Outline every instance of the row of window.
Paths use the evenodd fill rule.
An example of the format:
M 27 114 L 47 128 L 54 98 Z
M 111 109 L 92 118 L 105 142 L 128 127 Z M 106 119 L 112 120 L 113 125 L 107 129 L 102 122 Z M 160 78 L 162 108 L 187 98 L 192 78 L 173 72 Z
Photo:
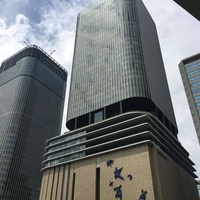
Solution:
M 73 140 L 69 142 L 59 145 L 53 147 L 48 150 L 48 152 L 51 152 L 65 147 L 69 147 L 69 146 L 77 144 L 86 140 L 86 138 L 80 138 L 76 140 Z
M 196 83 L 191 84 L 191 87 L 194 87 L 200 85 L 200 82 L 196 82 Z
M 41 62 L 56 74 L 63 79 L 66 80 L 67 76 L 65 72 L 62 71 L 64 70 L 60 70 L 55 67 L 55 64 L 53 65 L 48 62 L 48 61 L 41 59 Z
M 85 152 L 81 152 L 81 153 L 74 154 L 70 156 L 63 157 L 59 159 L 54 160 L 47 163 L 46 163 L 45 167 L 54 165 L 67 161 L 72 160 L 78 158 L 84 157 L 85 156 Z
M 192 68 L 194 68 L 200 66 L 200 62 L 192 65 L 190 65 L 185 67 L 187 71 L 188 70 Z
M 195 96 L 194 98 L 195 100 L 200 99 L 200 96 Z
M 192 80 L 200 79 L 200 75 L 196 76 L 188 79 L 190 80 L 188 81 L 194 81 Z
M 48 144 L 51 145 L 62 142 L 62 141 L 66 141 L 72 139 L 86 134 L 86 131 L 81 131 L 83 132 L 78 132 L 78 133 L 63 137 L 53 141 Z
M 52 154 L 47 157 L 47 159 L 53 158 L 59 156 L 70 153 L 83 149 L 87 146 L 85 145 L 79 145 L 81 146 L 76 146 L 62 151 Z
M 200 72 L 200 69 L 199 69 L 186 73 L 189 75 L 187 76 Z

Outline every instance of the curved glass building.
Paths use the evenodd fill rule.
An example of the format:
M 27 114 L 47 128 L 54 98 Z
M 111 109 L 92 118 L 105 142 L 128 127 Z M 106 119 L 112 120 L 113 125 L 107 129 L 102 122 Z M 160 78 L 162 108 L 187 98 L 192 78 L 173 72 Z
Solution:
M 196 185 L 194 163 L 189 159 L 189 154 L 182 146 L 177 138 L 177 128 L 167 82 L 155 26 L 153 21 L 141 0 L 99 0 L 83 10 L 78 17 L 71 82 L 67 121 L 67 127 L 71 130 L 64 134 L 47 140 L 44 152 L 43 173 L 40 196 L 40 200 L 59 200 L 63 199 L 78 200 L 86 199 L 91 200 L 137 199 L 166 200 L 172 199 L 181 200 L 195 200 L 199 199 Z
M 111 116 L 131 110 L 138 110 L 149 111 L 156 115 L 176 136 L 177 128 L 170 96 L 163 63 L 155 25 L 151 17 L 145 7 L 142 1 L 124 0 L 99 0 L 83 10 L 78 16 L 76 37 L 72 73 L 68 113 L 67 120 L 67 126 L 70 130 L 90 124 L 98 120 L 105 119 Z M 112 106 L 106 110 L 105 106 Z
M 0 170 L 0 199 L 7 200 L 35 200 L 39 198 L 41 179 L 41 165 L 43 152 L 45 141 L 49 138 L 60 134 L 61 127 L 66 85 L 67 73 L 62 67 L 45 52 L 35 45 L 33 46 L 28 46 L 23 49 L 4 61 L 3 62 L 0 68 Z

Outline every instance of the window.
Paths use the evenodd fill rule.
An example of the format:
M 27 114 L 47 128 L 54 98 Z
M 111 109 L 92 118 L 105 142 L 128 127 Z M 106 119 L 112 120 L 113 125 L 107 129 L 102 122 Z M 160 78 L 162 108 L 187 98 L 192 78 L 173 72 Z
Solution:
M 200 96 L 195 96 L 194 98 L 195 100 L 200 99 Z
M 200 66 L 200 63 L 197 63 L 192 65 L 186 66 L 185 65 L 186 70 L 199 66 Z
M 94 114 L 94 122 L 98 122 L 102 120 L 103 120 L 103 111 L 99 111 L 95 113 Z
M 194 87 L 200 85 L 200 82 L 196 82 L 196 83 L 191 84 L 191 87 Z

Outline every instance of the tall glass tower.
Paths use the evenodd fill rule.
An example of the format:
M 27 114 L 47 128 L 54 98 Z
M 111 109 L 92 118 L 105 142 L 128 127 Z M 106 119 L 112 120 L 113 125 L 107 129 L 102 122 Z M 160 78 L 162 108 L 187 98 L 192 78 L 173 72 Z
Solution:
M 44 146 L 45 141 L 49 138 L 60 134 L 61 127 L 64 101 L 67 75 L 67 72 L 54 60 L 50 56 L 37 46 L 33 45 L 34 46 L 28 46 L 7 59 L 2 64 L 0 68 L 0 170 L 0 199 L 7 200 L 35 200 L 39 198 L 41 179 L 41 165 Z
M 78 17 L 76 37 L 73 63 L 67 122 L 67 127 L 71 130 L 117 114 L 132 110 L 143 110 L 151 112 L 157 116 L 176 136 L 177 133 L 176 124 L 167 82 L 162 58 L 157 34 L 155 25 L 152 19 L 141 0 L 114 0 L 98 0 L 80 13 Z M 114 105 L 109 108 L 105 107 L 110 105 Z
M 116 199 L 165 200 L 171 199 L 184 200 L 199 200 L 196 184 L 193 163 L 189 158 L 189 154 L 182 146 L 177 138 L 177 128 L 165 73 L 155 26 L 153 21 L 141 0 L 99 0 L 83 10 L 78 16 L 70 92 L 67 121 L 67 127 L 71 130 L 64 134 L 47 140 L 44 154 L 43 169 L 43 176 L 40 195 L 40 200 L 68 199 L 75 200 L 112 200 Z

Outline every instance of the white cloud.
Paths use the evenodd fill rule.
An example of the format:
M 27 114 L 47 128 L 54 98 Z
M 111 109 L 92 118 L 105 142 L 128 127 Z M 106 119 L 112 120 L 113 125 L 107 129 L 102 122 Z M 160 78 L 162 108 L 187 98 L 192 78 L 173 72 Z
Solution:
M 1 54 L 0 61 L 1 61 L 14 53 L 24 46 L 23 42 L 27 36 L 30 30 L 31 30 L 31 26 L 29 24 L 29 19 L 24 16 L 20 14 L 19 13 L 16 17 L 15 21 L 10 25 L 7 25 L 6 20 L 4 19 L 0 19 L 0 56 Z

